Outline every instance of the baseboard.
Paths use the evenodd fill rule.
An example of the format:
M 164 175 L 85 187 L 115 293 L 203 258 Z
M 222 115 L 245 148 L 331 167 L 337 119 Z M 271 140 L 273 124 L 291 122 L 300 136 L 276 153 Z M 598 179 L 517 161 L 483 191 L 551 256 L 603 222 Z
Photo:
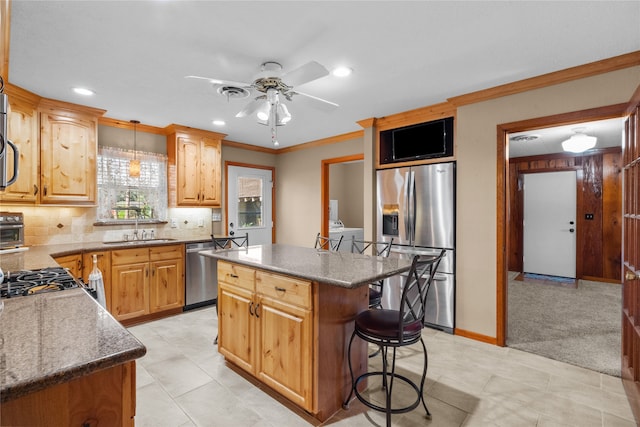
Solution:
M 455 328 L 454 335 L 457 335 L 486 343 L 494 345 L 498 345 L 497 338 L 476 333 L 458 328 Z
M 583 276 L 579 279 L 591 281 L 608 283 L 617 284 L 621 284 L 621 280 L 619 279 L 604 278 L 600 277 L 588 276 Z

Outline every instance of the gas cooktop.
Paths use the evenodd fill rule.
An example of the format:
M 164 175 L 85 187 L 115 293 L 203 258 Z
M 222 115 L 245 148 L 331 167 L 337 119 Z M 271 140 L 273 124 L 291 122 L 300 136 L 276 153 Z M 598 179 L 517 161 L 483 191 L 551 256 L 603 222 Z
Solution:
M 52 267 L 35 270 L 25 270 L 9 272 L 5 272 L 5 277 L 3 281 L 0 285 L 0 298 L 10 298 L 31 295 L 48 292 L 53 292 L 82 286 L 67 270 L 61 267 Z

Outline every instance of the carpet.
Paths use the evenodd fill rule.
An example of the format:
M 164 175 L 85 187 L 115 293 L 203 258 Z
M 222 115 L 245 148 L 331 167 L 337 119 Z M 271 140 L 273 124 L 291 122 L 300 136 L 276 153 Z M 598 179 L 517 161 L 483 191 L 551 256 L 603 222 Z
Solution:
M 542 285 L 535 280 L 515 280 L 516 276 L 510 273 L 508 293 L 508 319 L 507 346 L 614 376 L 620 377 L 621 355 L 621 307 L 622 285 L 579 280 L 576 287 Z

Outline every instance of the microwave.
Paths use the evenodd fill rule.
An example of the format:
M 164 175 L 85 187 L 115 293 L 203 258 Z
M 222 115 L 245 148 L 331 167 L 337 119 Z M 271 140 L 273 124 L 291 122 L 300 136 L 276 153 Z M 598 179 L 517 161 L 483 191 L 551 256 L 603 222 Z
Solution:
M 24 245 L 24 222 L 22 213 L 0 212 L 0 249 L 3 249 L 19 247 Z

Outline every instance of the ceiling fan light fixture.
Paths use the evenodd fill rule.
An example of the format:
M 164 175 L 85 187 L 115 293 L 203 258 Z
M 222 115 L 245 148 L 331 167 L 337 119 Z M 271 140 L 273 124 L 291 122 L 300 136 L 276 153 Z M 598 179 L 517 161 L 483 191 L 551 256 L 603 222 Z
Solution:
M 290 114 L 285 104 L 279 103 L 276 108 L 276 123 L 279 125 L 284 125 L 288 123 L 292 118 L 291 114 Z
M 562 143 L 563 150 L 566 151 L 576 153 L 580 153 L 595 147 L 597 140 L 597 138 L 593 136 L 589 136 L 583 133 L 576 133 Z

